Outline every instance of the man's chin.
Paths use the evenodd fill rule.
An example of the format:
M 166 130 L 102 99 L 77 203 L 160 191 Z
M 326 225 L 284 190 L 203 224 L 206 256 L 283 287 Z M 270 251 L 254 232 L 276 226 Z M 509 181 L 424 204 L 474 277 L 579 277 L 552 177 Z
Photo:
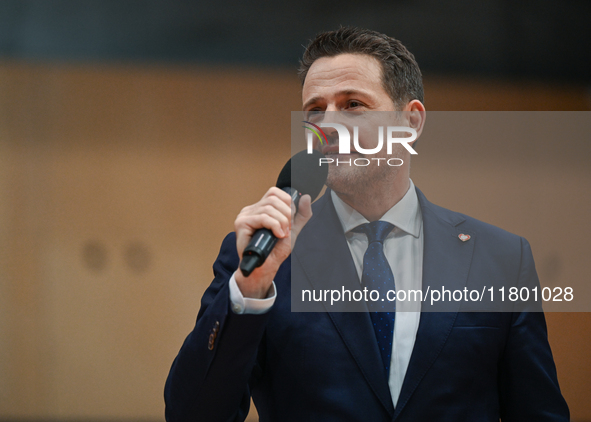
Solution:
M 352 190 L 353 187 L 357 185 L 359 181 L 363 179 L 364 168 L 346 165 L 330 165 L 326 185 L 336 192 L 340 192 L 345 193 Z

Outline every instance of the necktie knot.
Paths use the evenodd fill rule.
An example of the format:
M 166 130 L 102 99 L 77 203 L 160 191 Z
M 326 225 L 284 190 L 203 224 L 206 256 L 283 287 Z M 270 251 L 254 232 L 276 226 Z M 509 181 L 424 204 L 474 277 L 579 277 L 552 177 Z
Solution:
M 395 226 L 388 222 L 384 221 L 375 221 L 370 223 L 366 223 L 356 227 L 352 231 L 359 233 L 364 233 L 367 235 L 369 244 L 376 242 L 383 243 L 388 234 L 393 230 Z

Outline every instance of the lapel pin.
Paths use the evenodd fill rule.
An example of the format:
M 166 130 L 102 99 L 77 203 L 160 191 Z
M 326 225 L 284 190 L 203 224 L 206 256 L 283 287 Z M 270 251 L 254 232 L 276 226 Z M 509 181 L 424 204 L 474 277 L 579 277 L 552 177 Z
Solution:
M 466 241 L 470 240 L 471 236 L 466 234 L 459 234 L 458 237 L 462 242 L 466 242 Z

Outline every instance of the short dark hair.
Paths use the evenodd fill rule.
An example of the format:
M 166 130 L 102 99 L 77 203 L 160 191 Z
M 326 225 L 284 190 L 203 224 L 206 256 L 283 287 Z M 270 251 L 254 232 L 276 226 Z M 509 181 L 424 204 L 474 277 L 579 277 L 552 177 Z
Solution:
M 424 102 L 424 96 L 421 72 L 413 54 L 409 52 L 401 42 L 393 38 L 375 31 L 353 27 L 342 27 L 337 30 L 319 33 L 307 46 L 300 63 L 298 74 L 303 85 L 308 72 L 312 64 L 319 58 L 336 56 L 342 54 L 365 54 L 376 58 L 381 65 L 383 86 L 395 105 L 401 108 L 407 103 L 415 99 Z

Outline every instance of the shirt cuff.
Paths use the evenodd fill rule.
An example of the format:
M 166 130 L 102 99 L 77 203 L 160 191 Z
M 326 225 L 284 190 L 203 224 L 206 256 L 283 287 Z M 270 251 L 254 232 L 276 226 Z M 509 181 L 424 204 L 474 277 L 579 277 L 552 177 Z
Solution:
M 245 298 L 237 284 L 233 273 L 229 283 L 230 298 L 232 311 L 237 314 L 265 314 L 273 305 L 276 298 L 276 289 L 274 281 L 273 281 L 266 298 L 262 299 L 249 298 Z

